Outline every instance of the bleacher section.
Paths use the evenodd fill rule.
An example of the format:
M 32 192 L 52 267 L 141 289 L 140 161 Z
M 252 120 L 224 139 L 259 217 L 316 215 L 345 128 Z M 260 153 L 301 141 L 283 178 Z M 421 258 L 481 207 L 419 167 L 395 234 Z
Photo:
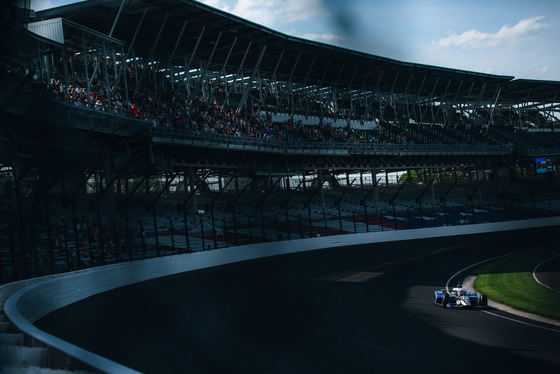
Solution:
M 3 281 L 61 272 L 118 262 L 260 242 L 286 240 L 304 237 L 358 233 L 473 223 L 492 222 L 522 218 L 549 216 L 560 212 L 560 206 L 553 182 L 542 183 L 542 179 L 503 181 L 420 183 L 381 184 L 374 189 L 363 187 L 352 187 L 344 194 L 344 186 L 326 186 L 320 193 L 311 185 L 305 190 L 292 191 L 279 188 L 269 195 L 255 199 L 253 192 L 240 197 L 236 192 L 224 192 L 217 201 L 215 192 L 200 192 L 182 208 L 187 192 L 167 192 L 153 205 L 154 194 L 139 193 L 125 205 L 120 197 L 116 197 L 117 207 L 115 221 L 111 222 L 108 207 L 101 202 L 99 213 L 91 203 L 95 196 L 83 196 L 75 201 L 75 219 L 70 205 L 62 199 L 57 203 L 50 203 L 48 218 L 43 207 L 27 200 L 22 222 L 11 220 L 15 212 L 6 211 L 0 219 L 1 265 Z M 21 252 L 22 246 L 36 250 Z

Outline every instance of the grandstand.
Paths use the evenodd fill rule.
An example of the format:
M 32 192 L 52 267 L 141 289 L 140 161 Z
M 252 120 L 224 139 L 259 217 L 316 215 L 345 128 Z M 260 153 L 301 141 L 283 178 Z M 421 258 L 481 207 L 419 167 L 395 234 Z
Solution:
M 107 1 L 96 0 L 40 11 L 12 8 L 2 43 L 0 105 L 2 110 L 1 153 L 0 282 L 4 282 L 122 261 L 254 243 L 306 237 L 498 221 L 558 214 L 558 158 L 560 153 L 559 82 L 537 81 L 403 62 L 285 35 L 194 1 L 163 0 Z
M 560 208 L 558 160 L 560 156 L 560 81 L 537 81 L 403 62 L 285 35 L 191 0 L 93 0 L 38 12 L 11 7 L 2 31 L 0 62 L 0 284 L 119 262 L 244 245 L 310 237 L 481 223 L 558 215 Z

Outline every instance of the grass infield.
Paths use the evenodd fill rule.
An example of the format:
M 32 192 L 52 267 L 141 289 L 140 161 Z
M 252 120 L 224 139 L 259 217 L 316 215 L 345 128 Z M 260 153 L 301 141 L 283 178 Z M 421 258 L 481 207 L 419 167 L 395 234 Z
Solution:
M 474 286 L 478 292 L 485 294 L 491 299 L 520 310 L 539 315 L 560 320 L 560 293 L 551 290 L 535 281 L 532 270 L 541 262 L 560 253 L 560 245 L 552 245 L 498 259 L 484 264 L 474 269 L 472 273 L 477 276 Z

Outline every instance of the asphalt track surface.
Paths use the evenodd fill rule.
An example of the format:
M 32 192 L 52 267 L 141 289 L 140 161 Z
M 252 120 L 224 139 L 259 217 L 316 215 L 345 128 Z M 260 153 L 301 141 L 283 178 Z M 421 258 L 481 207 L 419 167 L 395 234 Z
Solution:
M 533 372 L 560 372 L 560 329 L 492 310 L 492 315 L 481 310 L 445 309 L 433 305 L 433 291 L 442 287 L 453 274 L 470 265 L 494 256 L 560 241 L 556 230 L 535 230 L 366 245 L 282 256 L 191 272 L 125 287 L 87 299 L 50 314 L 36 323 L 39 328 L 84 348 L 145 373 L 304 373 L 447 372 L 460 373 Z
M 560 292 L 560 255 L 558 255 L 549 259 L 542 263 L 535 272 L 535 276 L 540 283 L 548 287 L 557 292 Z

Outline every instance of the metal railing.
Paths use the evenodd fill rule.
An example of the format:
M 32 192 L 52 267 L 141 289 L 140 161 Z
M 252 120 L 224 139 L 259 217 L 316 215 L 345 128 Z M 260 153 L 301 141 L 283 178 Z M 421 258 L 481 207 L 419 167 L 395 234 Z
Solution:
M 10 113 L 35 120 L 38 111 L 42 114 L 41 118 L 50 123 L 62 126 L 67 126 L 99 132 L 128 136 L 134 136 L 146 130 L 149 124 L 145 121 L 130 117 L 76 105 L 62 101 L 51 95 L 35 89 L 21 88 L 0 79 L 0 102 L 4 105 L 2 109 Z
M 286 141 L 241 137 L 237 136 L 188 131 L 165 128 L 150 127 L 150 132 L 155 143 L 164 143 L 183 144 L 201 147 L 220 148 L 237 148 L 241 150 L 262 151 L 277 153 L 303 154 L 310 153 L 343 154 L 392 154 L 396 153 L 423 154 L 429 153 L 440 154 L 506 154 L 512 152 L 512 145 L 467 145 L 445 144 L 419 144 L 365 143 L 349 143 L 332 141 L 322 142 Z

